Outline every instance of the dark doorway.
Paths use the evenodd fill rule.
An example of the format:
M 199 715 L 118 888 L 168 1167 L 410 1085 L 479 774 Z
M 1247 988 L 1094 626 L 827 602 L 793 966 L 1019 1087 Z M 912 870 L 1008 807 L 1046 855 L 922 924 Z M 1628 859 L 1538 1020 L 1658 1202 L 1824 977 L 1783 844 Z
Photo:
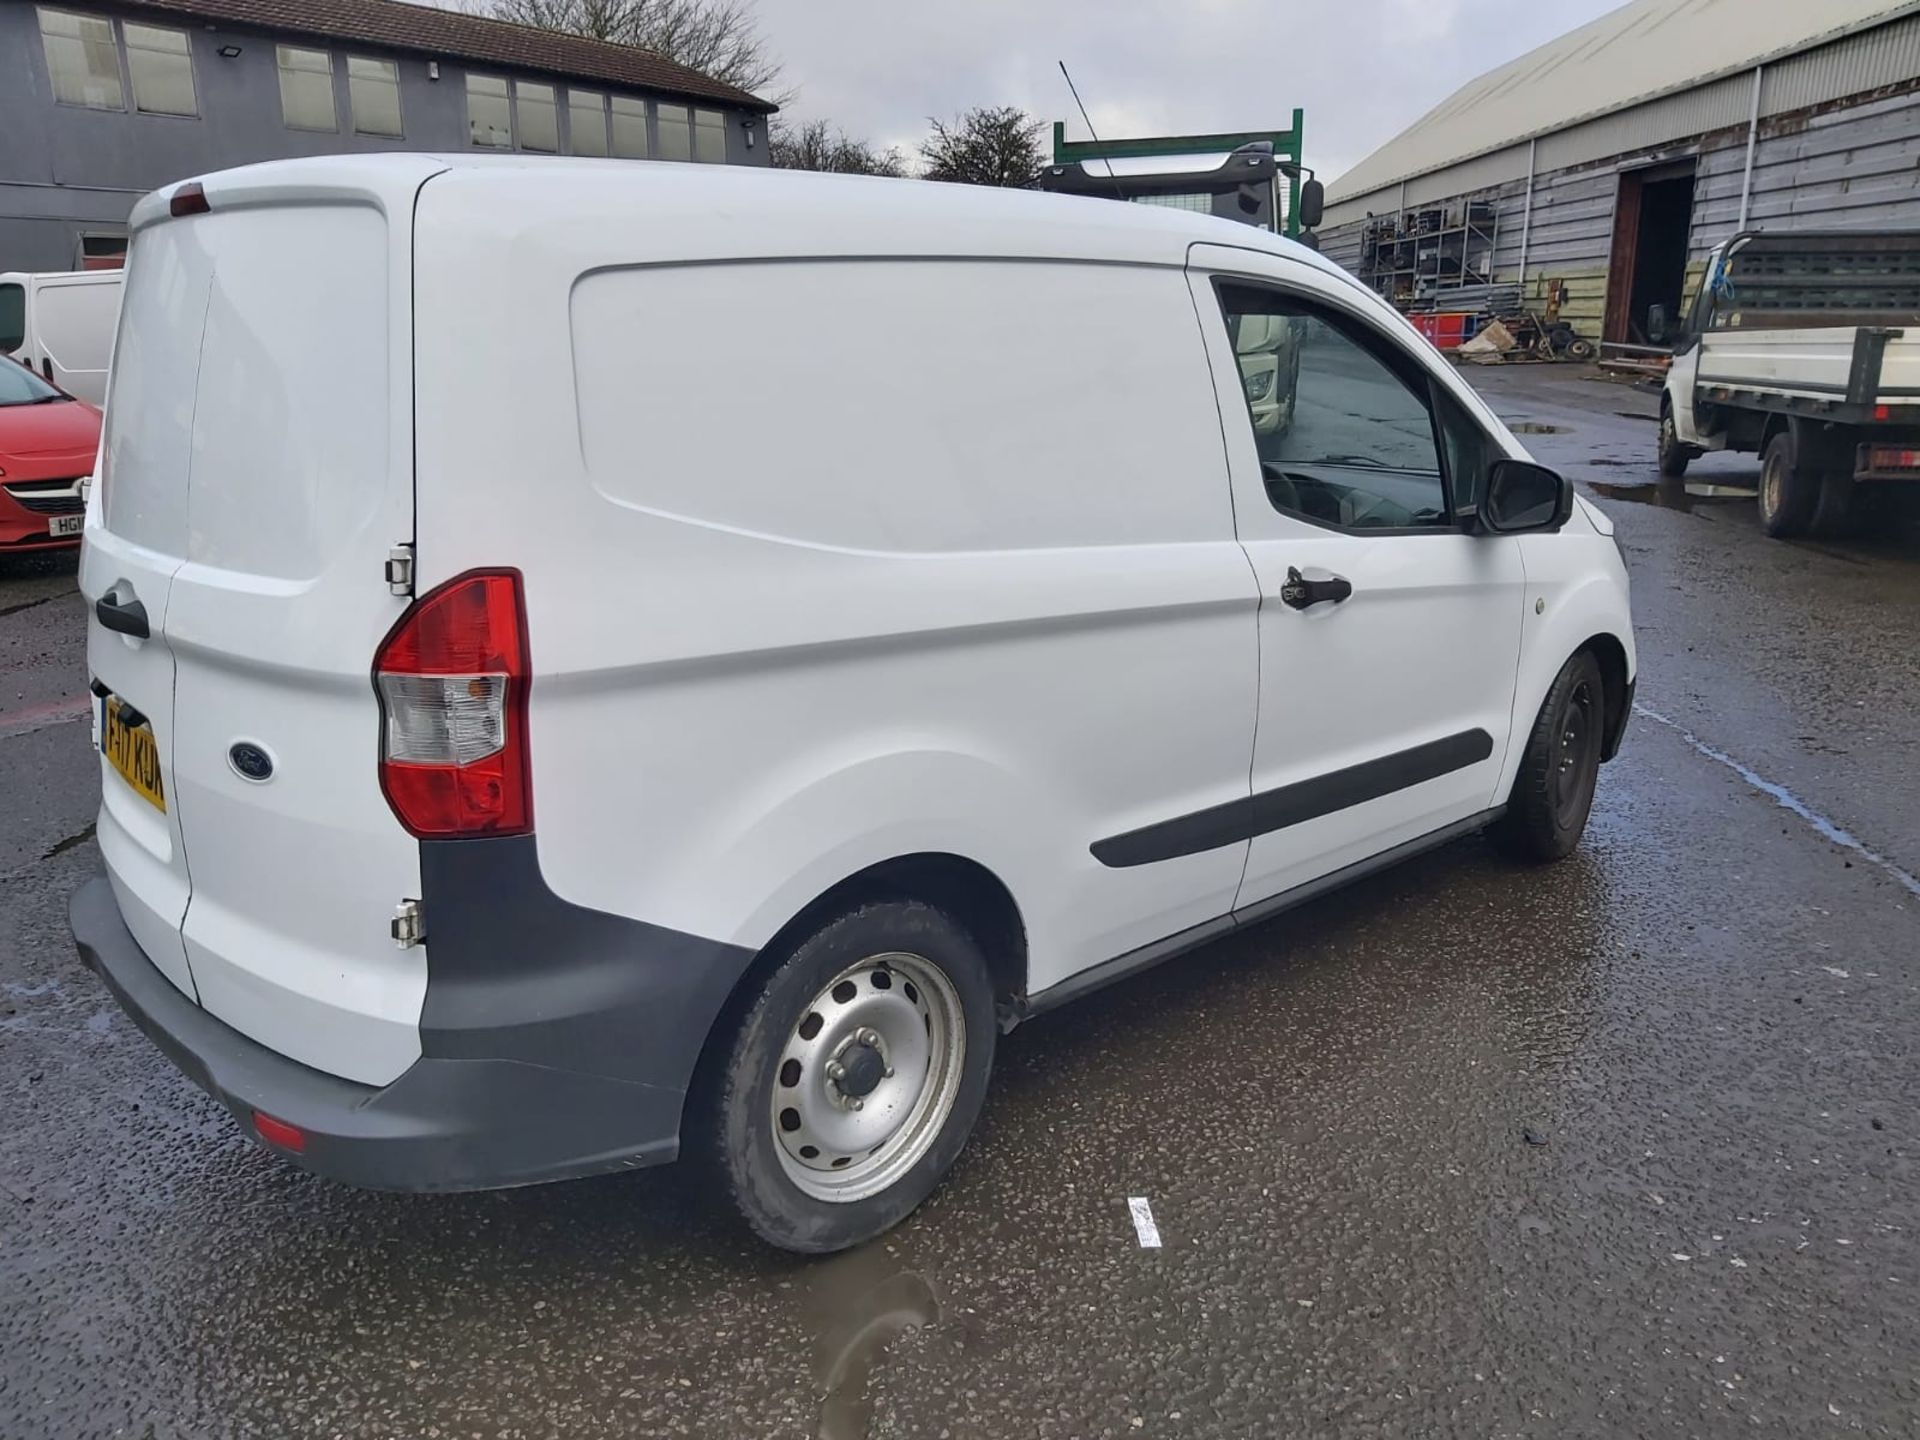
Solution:
M 1606 340 L 1639 344 L 1666 344 L 1679 313 L 1683 295 L 1695 180 L 1692 159 L 1620 174 L 1603 336 Z M 1649 314 L 1654 306 L 1663 307 L 1669 331 L 1658 335 L 1649 332 Z

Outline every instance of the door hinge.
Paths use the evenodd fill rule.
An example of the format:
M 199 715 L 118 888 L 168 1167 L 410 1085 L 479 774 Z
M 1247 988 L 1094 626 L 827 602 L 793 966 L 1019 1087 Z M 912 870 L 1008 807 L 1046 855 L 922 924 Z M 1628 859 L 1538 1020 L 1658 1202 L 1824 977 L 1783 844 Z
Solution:
M 385 575 L 390 593 L 400 596 L 411 596 L 414 592 L 414 553 L 412 544 L 393 545 L 385 564 Z
M 411 948 L 425 941 L 424 917 L 421 902 L 417 899 L 408 898 L 397 905 L 390 926 L 390 933 L 397 946 L 402 949 Z

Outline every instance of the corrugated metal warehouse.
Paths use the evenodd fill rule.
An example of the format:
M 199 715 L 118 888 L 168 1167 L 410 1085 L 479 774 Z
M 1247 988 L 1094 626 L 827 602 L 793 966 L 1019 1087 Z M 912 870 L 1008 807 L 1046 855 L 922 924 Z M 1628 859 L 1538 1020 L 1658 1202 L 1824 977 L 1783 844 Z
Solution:
M 1713 245 L 1742 229 L 1920 226 L 1920 4 L 1877 0 L 1636 0 L 1473 81 L 1329 186 L 1322 251 L 1402 305 L 1428 308 L 1447 287 L 1486 283 L 1521 284 L 1527 305 L 1544 306 L 1551 282 L 1561 282 L 1562 317 L 1588 338 L 1644 344 L 1651 306 L 1675 316 Z

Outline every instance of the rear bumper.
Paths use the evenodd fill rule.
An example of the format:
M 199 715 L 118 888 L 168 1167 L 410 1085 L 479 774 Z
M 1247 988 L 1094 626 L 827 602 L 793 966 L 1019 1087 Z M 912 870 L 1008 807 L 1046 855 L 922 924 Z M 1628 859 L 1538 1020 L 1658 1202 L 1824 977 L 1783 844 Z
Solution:
M 82 959 L 102 978 L 131 1018 L 188 1077 L 231 1110 L 247 1137 L 323 1177 L 366 1188 L 409 1191 L 450 1191 L 505 1187 L 662 1163 L 675 1159 L 690 1062 L 676 1084 L 662 1084 L 511 1058 L 425 1056 L 384 1088 L 361 1085 L 308 1068 L 252 1041 L 197 1006 L 168 981 L 141 950 L 126 926 L 104 875 L 80 887 L 70 901 L 70 926 Z M 299 1154 L 260 1140 L 253 1121 L 256 1110 L 295 1126 L 306 1136 Z M 698 1025 L 697 1017 L 679 1016 L 668 1023 Z M 648 1036 L 626 1037 L 644 1047 Z

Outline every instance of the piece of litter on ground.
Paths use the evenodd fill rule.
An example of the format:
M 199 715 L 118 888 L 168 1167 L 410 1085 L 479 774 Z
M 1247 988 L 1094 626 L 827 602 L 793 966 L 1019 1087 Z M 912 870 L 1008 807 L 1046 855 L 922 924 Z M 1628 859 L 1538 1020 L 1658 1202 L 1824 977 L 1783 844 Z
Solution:
M 1729 1263 L 1734 1268 L 1747 1268 L 1747 1263 L 1744 1259 L 1737 1257 L 1731 1257 Z
M 1529 1127 L 1523 1129 L 1523 1139 L 1529 1146 L 1544 1147 L 1549 1143 L 1545 1135 Z
M 1821 968 L 1827 973 L 1838 978 L 1850 978 L 1850 972 L 1842 967 L 1834 966 L 1822 966 Z
M 1148 1199 L 1144 1197 L 1128 1197 L 1129 1212 L 1135 1228 L 1140 1248 L 1161 1248 L 1161 1238 Z
M 1671 1259 L 1678 1262 L 1689 1262 L 1693 1257 L 1689 1254 L 1675 1252 L 1671 1254 Z
M 1838 1407 L 1830 1403 L 1827 1407 L 1831 1416 L 1840 1417 L 1842 1413 Z

